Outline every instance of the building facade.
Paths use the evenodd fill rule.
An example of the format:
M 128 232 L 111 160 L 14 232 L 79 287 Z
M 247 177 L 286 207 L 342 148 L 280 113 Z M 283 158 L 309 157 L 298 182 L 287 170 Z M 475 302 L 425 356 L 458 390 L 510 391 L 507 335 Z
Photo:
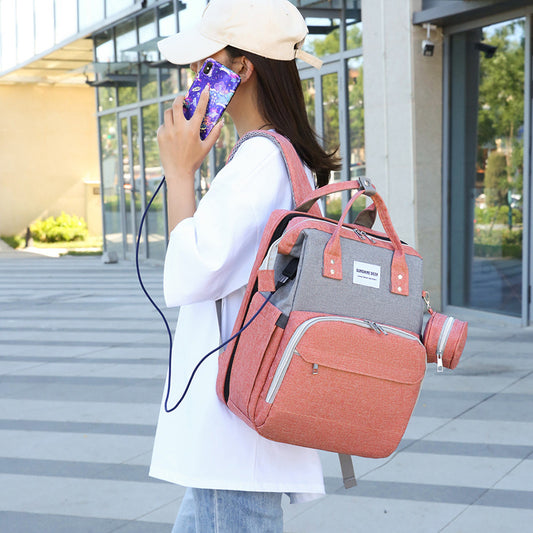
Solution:
M 529 109 L 532 1 L 362 0 L 294 0 L 311 29 L 305 48 L 325 61 L 320 72 L 304 64 L 299 66 L 310 119 L 327 148 L 338 148 L 344 166 L 331 180 L 348 180 L 364 174 L 372 179 L 387 202 L 399 235 L 418 249 L 424 258 L 425 282 L 435 307 L 481 313 L 529 324 L 533 313 L 530 292 L 533 264 L 531 240 L 531 121 Z M 93 231 L 103 231 L 105 248 L 127 259 L 133 256 L 140 219 L 162 178 L 155 133 L 175 95 L 186 90 L 191 80 L 190 70 L 165 63 L 157 52 L 157 41 L 195 23 L 207 2 L 199 0 L 0 0 L 0 187 L 0 234 L 19 233 L 37 217 L 60 210 L 88 216 L 90 205 Z M 152 203 L 141 238 L 141 257 L 163 260 L 167 234 L 164 189 Z M 197 175 L 197 197 L 203 195 L 237 139 L 229 116 L 220 139 Z M 348 200 L 345 195 L 329 198 L 326 211 L 335 218 Z

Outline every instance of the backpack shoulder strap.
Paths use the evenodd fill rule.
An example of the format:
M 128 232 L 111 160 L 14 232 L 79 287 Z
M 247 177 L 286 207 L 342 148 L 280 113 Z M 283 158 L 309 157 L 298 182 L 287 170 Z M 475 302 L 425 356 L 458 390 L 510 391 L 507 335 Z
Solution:
M 248 139 L 254 137 L 264 137 L 272 141 L 278 147 L 281 152 L 290 178 L 293 201 L 295 206 L 301 205 L 314 190 L 310 183 L 302 163 L 295 149 L 291 143 L 287 138 L 276 132 L 261 130 L 255 130 L 249 132 L 242 136 L 234 147 L 228 158 L 227 162 L 231 161 L 241 144 Z M 308 212 L 314 215 L 322 216 L 320 209 L 316 204 Z

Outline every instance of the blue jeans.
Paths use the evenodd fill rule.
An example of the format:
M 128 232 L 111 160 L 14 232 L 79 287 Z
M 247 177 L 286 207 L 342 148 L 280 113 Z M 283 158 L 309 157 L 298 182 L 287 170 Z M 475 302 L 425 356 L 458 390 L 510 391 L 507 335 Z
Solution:
M 172 533 L 283 533 L 283 513 L 281 505 L 282 493 L 253 492 L 188 488 L 183 499 Z

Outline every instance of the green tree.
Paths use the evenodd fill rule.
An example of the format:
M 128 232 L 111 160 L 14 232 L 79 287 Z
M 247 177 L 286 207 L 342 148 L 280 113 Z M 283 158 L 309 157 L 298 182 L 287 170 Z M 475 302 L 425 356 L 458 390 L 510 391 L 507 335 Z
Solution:
M 493 201 L 498 201 L 500 205 L 506 205 L 508 188 L 521 193 L 523 181 L 523 141 L 521 134 L 524 117 L 524 49 L 524 20 L 520 20 L 498 26 L 484 42 L 497 47 L 495 55 L 489 58 L 480 52 L 480 74 L 478 128 L 478 146 L 485 148 L 480 150 L 480 167 L 486 166 L 485 185 L 488 190 L 486 194 Z M 494 150 L 495 146 L 504 156 L 504 162 L 494 159 L 489 166 L 492 152 L 486 162 L 482 160 L 487 150 Z M 504 190 L 495 195 L 493 190 L 494 186 L 501 186 Z M 502 179 L 502 165 L 505 164 L 506 180 Z
M 507 204 L 508 181 L 506 157 L 503 153 L 497 151 L 493 151 L 488 155 L 485 174 L 485 186 L 486 202 L 487 206 L 497 206 Z

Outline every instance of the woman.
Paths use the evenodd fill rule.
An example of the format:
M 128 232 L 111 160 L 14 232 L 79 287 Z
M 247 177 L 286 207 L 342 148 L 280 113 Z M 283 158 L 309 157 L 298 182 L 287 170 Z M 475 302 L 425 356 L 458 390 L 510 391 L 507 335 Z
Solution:
M 220 135 L 222 124 L 218 124 L 203 142 L 199 136 L 200 124 L 207 105 L 208 93 L 203 92 L 196 114 L 188 122 L 183 115 L 183 97 L 177 97 L 158 132 L 161 159 L 167 182 L 170 239 L 165 261 L 164 290 L 167 306 L 180 306 L 174 346 L 170 406 L 180 397 L 193 369 L 202 357 L 230 335 L 265 225 L 272 210 L 293 208 L 289 179 L 280 151 L 271 141 L 262 137 L 252 137 L 241 144 L 233 159 L 216 175 L 209 191 L 196 207 L 193 176 Z M 215 385 L 218 366 L 215 356 L 201 366 L 183 403 L 175 410 L 168 412 L 162 407 L 159 419 L 150 474 L 155 477 L 188 487 L 173 532 L 282 532 L 281 494 L 288 493 L 292 502 L 308 501 L 324 493 L 321 465 L 316 451 L 264 439 L 230 412 L 216 396 Z M 339 167 L 336 158 L 320 147 L 308 122 L 295 57 L 316 64 L 318 60 L 300 49 L 308 29 L 298 10 L 288 0 L 211 0 L 197 28 L 162 40 L 159 48 L 166 59 L 176 64 L 188 64 L 196 73 L 207 57 L 216 59 L 240 75 L 241 83 L 227 109 L 241 137 L 249 131 L 264 129 L 276 130 L 290 139 L 305 165 L 311 183 L 315 172 L 319 186 L 326 183 L 330 172 Z M 216 303 L 222 301 L 219 326 Z

